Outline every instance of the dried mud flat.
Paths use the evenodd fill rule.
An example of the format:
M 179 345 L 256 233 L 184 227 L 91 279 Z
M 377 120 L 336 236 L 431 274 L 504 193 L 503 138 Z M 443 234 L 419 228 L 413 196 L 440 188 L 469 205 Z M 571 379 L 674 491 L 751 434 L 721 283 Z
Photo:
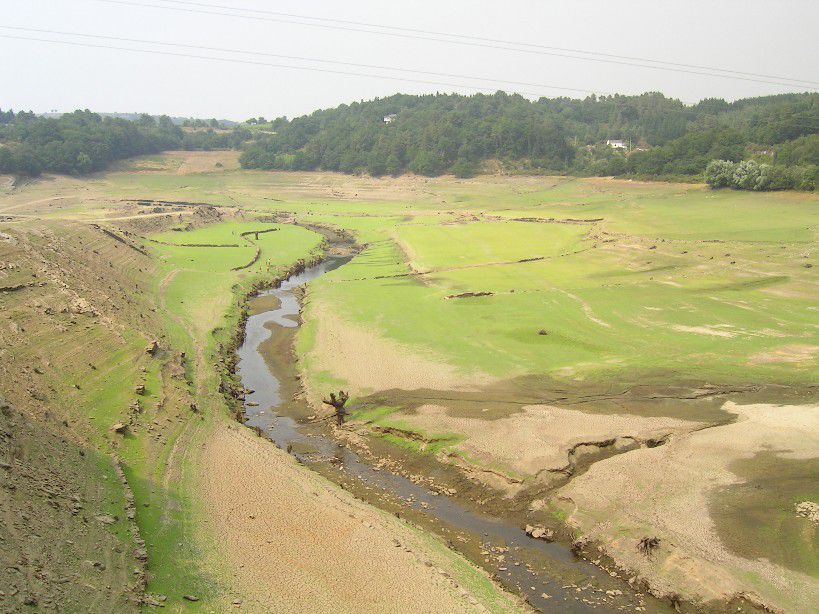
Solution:
M 768 451 L 784 459 L 799 460 L 815 459 L 819 445 L 819 405 L 779 406 L 760 404 L 742 406 L 727 402 L 725 409 L 738 417 L 736 422 L 676 437 L 665 446 L 639 450 L 598 462 L 559 491 L 557 496 L 569 514 L 569 522 L 585 535 L 604 544 L 606 552 L 623 565 L 636 570 L 661 592 L 678 592 L 692 597 L 698 602 L 727 601 L 741 595 L 780 611 L 807 612 L 819 601 L 819 581 L 804 571 L 794 570 L 761 557 L 752 559 L 738 555 L 727 547 L 712 511 L 720 489 L 742 483 L 743 479 L 735 473 L 734 463 Z M 640 555 L 636 545 L 646 535 L 660 537 L 659 547 L 649 556 Z M 805 517 L 801 530 L 807 531 L 806 540 L 816 542 L 816 531 Z M 769 504 L 766 514 L 771 515 L 778 511 L 775 504 Z M 784 473 L 772 481 L 784 483 L 788 476 Z M 797 509 L 784 510 L 797 520 Z M 755 540 L 755 535 L 750 530 L 744 540 Z
M 524 406 L 521 412 L 490 421 L 473 418 L 448 416 L 444 407 L 430 405 L 419 407 L 415 414 L 402 417 L 408 424 L 428 432 L 456 432 L 465 436 L 466 440 L 460 447 L 471 455 L 509 468 L 517 474 L 535 476 L 547 472 L 570 472 L 575 456 L 582 455 L 584 447 L 592 449 L 598 446 L 615 446 L 620 450 L 649 441 L 659 441 L 674 433 L 684 433 L 703 426 L 701 423 L 662 417 L 645 417 L 625 415 L 600 415 L 558 407 L 539 405 Z
M 423 465 L 437 462 L 453 467 L 488 494 L 480 506 L 491 511 L 528 506 L 532 520 L 549 523 L 551 513 L 562 517 L 584 556 L 590 560 L 608 557 L 622 573 L 657 596 L 710 611 L 723 611 L 729 603 L 776 612 L 809 612 L 819 598 L 819 581 L 816 576 L 817 523 L 812 519 L 819 473 L 819 405 L 738 405 L 727 401 L 721 409 L 735 421 L 706 422 L 622 414 L 599 414 L 551 406 L 527 406 L 520 412 L 493 419 L 466 417 L 443 405 L 421 405 L 413 410 L 398 411 L 377 424 L 352 423 L 351 428 L 359 432 L 389 433 L 431 447 L 445 435 L 460 439 L 443 452 L 405 463 L 414 473 L 424 473 Z M 660 545 L 648 553 L 639 550 L 640 539 L 657 537 Z
M 321 366 L 349 383 L 358 391 L 383 390 L 393 388 L 409 390 L 420 388 L 430 388 L 440 390 L 463 389 L 475 389 L 492 381 L 491 377 L 481 374 L 463 374 L 445 363 L 428 356 L 421 356 L 409 349 L 385 339 L 363 327 L 353 325 L 334 314 L 328 309 L 318 309 L 315 316 L 318 326 L 317 338 L 313 354 Z M 361 353 L 360 348 L 367 348 L 366 352 Z
M 362 335 L 353 343 L 332 342 L 362 334 L 360 328 L 320 309 L 317 344 L 326 367 L 363 393 L 377 390 L 362 401 L 367 407 L 395 407 L 385 415 L 366 413 L 346 427 L 359 434 L 402 438 L 423 450 L 449 439 L 443 451 L 404 462 L 414 473 L 435 462 L 454 467 L 488 494 L 488 509 L 502 509 L 504 498 L 518 508 L 524 500 L 535 514 L 557 509 L 590 560 L 605 554 L 629 577 L 648 586 L 653 595 L 718 612 L 732 604 L 778 612 L 808 612 L 819 597 L 815 551 L 817 527 L 805 510 L 816 498 L 819 406 L 794 404 L 812 393 L 774 393 L 794 396 L 790 404 L 754 403 L 751 399 L 766 395 L 752 387 L 732 389 L 671 387 L 667 391 L 649 388 L 630 397 L 613 390 L 608 394 L 567 392 L 550 404 L 525 403 L 544 391 L 526 388 L 523 382 L 472 381 L 448 367 L 427 378 L 436 363 L 403 348 L 396 376 L 381 368 L 378 382 L 365 367 L 358 368 L 347 352 L 370 346 Z M 643 537 L 659 537 L 659 546 L 647 554 L 637 547 Z M 783 516 L 779 537 L 767 538 L 762 534 Z M 757 495 L 752 501 L 730 489 L 752 489 Z M 777 498 L 770 490 L 784 490 L 788 484 L 797 489 Z M 391 342 L 367 332 L 379 342 L 374 347 L 388 347 Z M 797 549 L 797 556 L 779 551 Z M 746 399 L 742 405 L 726 399 Z
M 483 596 L 463 585 L 457 567 L 456 555 L 424 538 L 417 530 L 335 488 L 313 472 L 294 463 L 290 456 L 242 427 L 219 424 L 208 439 L 203 452 L 202 475 L 208 520 L 214 535 L 219 535 L 218 556 L 225 556 L 223 564 L 231 569 L 236 591 L 254 598 L 243 601 L 243 611 L 274 612 L 315 611 L 354 612 L 473 612 L 489 611 L 481 602 Z M 503 609 L 516 610 L 511 601 Z

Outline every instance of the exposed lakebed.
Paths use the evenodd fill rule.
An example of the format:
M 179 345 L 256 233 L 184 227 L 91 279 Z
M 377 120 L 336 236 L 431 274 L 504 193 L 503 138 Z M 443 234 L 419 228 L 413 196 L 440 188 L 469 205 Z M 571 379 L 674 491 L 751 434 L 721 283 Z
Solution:
M 278 307 L 253 314 L 246 320 L 244 341 L 238 352 L 239 359 L 237 371 L 243 385 L 249 391 L 245 397 L 245 425 L 254 428 L 306 465 L 326 474 L 344 477 L 357 483 L 356 490 L 373 503 L 388 497 L 413 514 L 427 516 L 424 526 L 432 526 L 452 546 L 468 555 L 503 584 L 522 594 L 533 607 L 544 612 L 611 612 L 628 610 L 671 611 L 666 605 L 648 596 L 636 593 L 624 581 L 611 577 L 609 572 L 575 556 L 567 545 L 531 538 L 515 523 L 471 510 L 462 502 L 435 492 L 402 476 L 369 464 L 354 451 L 333 439 L 328 429 L 317 424 L 301 423 L 283 411 L 285 398 L 282 383 L 259 348 L 275 334 L 298 327 L 300 306 L 297 288 L 349 262 L 350 257 L 328 256 L 322 262 L 288 278 L 277 288 L 261 292 L 256 300 L 267 305 L 278 300 Z

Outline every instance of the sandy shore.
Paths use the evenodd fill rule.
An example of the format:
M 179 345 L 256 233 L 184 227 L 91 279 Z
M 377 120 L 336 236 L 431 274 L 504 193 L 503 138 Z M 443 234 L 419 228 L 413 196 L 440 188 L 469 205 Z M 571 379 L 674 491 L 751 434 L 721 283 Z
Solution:
M 242 611 L 286 612 L 474 612 L 518 610 L 514 600 L 493 590 L 484 574 L 469 567 L 458 555 L 397 519 L 358 500 L 297 463 L 290 456 L 241 426 L 222 423 L 216 426 L 204 446 L 201 463 L 206 529 L 218 539 L 212 554 L 220 559 L 232 584 L 225 593 L 225 607 L 240 600 Z

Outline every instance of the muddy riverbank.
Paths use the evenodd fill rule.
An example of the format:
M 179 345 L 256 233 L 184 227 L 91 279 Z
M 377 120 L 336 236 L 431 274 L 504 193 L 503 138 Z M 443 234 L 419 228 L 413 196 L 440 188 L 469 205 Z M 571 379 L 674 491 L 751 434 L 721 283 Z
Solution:
M 522 595 L 536 610 L 569 612 L 604 611 L 670 611 L 669 606 L 628 585 L 624 578 L 601 557 L 595 559 L 596 565 L 576 556 L 568 544 L 532 538 L 523 530 L 526 509 L 520 508 L 502 516 L 481 509 L 486 492 L 463 478 L 457 470 L 429 461 L 413 475 L 398 453 L 382 442 L 369 440 L 344 427 L 338 430 L 330 420 L 316 416 L 314 410 L 301 398 L 293 348 L 294 334 L 299 324 L 300 286 L 344 264 L 350 257 L 335 255 L 297 273 L 273 289 L 260 292 L 250 301 L 243 341 L 238 350 L 236 372 L 244 389 L 244 423 L 308 466 L 362 498 L 442 537 L 450 547 L 459 551 L 487 571 L 504 586 Z

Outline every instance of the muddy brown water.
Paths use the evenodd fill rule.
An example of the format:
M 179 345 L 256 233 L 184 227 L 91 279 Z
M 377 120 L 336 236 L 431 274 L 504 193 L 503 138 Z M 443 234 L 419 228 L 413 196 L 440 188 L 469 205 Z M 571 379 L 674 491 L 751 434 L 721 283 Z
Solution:
M 259 346 L 279 330 L 298 327 L 300 308 L 297 288 L 345 264 L 351 257 L 329 256 L 320 263 L 287 279 L 277 288 L 262 292 L 258 296 L 279 299 L 278 308 L 251 315 L 246 321 L 244 342 L 238 351 L 239 360 L 237 372 L 245 388 L 251 391 L 245 398 L 245 425 L 256 428 L 280 448 L 287 451 L 304 464 L 315 469 L 328 465 L 349 479 L 360 482 L 367 491 L 375 490 L 397 499 L 416 513 L 428 515 L 445 533 L 467 535 L 478 547 L 472 551 L 493 552 L 493 556 L 485 556 L 476 561 L 505 586 L 522 595 L 538 611 L 567 613 L 628 611 L 671 612 L 671 608 L 649 596 L 636 593 L 626 582 L 614 578 L 606 571 L 574 555 L 566 545 L 530 538 L 516 523 L 469 509 L 459 501 L 436 493 L 402 476 L 368 464 L 357 454 L 328 435 L 279 412 L 283 405 L 281 385 L 259 350 Z M 503 553 L 503 559 L 498 561 L 497 552 Z

